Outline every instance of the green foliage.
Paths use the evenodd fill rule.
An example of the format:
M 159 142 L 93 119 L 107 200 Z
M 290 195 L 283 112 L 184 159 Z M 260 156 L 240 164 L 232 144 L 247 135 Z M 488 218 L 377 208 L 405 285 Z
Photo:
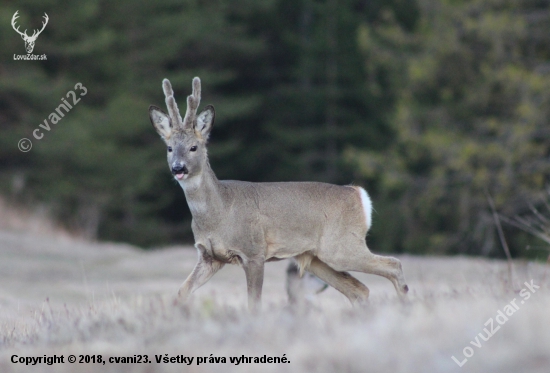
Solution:
M 172 181 L 166 164 L 163 145 L 149 123 L 147 112 L 149 104 L 163 105 L 161 82 L 164 77 L 170 77 L 181 103 L 185 102 L 192 77 L 198 75 L 203 78 L 206 103 L 216 102 L 220 119 L 217 124 L 221 129 L 232 121 L 242 123 L 241 127 L 231 127 L 232 135 L 213 148 L 212 158 L 220 164 L 220 156 L 230 158 L 236 141 L 259 107 L 259 93 L 248 87 L 242 74 L 259 69 L 264 50 L 261 38 L 251 32 L 245 18 L 265 11 L 266 5 L 256 5 L 251 2 L 201 2 L 185 1 L 143 2 L 86 0 L 79 3 L 28 1 L 24 4 L 2 8 L 2 56 L 0 98 L 2 105 L 0 158 L 2 166 L 0 177 L 3 191 L 20 202 L 46 204 L 54 215 L 68 226 L 89 236 L 112 240 L 124 240 L 143 245 L 150 245 L 190 238 L 189 216 L 182 192 Z M 18 8 L 22 16 L 19 23 L 38 24 L 44 11 L 51 20 L 37 42 L 34 53 L 47 53 L 48 61 L 13 61 L 12 54 L 24 54 L 23 43 L 10 26 L 10 18 Z M 33 138 L 32 133 L 60 103 L 59 99 L 72 89 L 80 81 L 88 91 L 78 104 L 48 131 L 39 129 L 45 136 L 39 140 Z M 15 146 L 20 137 L 32 138 L 34 147 L 29 153 L 20 153 Z
M 219 178 L 256 181 L 311 180 L 365 185 L 375 202 L 374 226 L 368 240 L 374 250 L 420 253 L 460 253 L 499 255 L 500 251 L 484 192 L 492 194 L 500 212 L 509 216 L 524 213 L 548 183 L 550 143 L 546 125 L 550 104 L 550 38 L 548 5 L 534 0 L 403 1 L 309 0 L 117 1 L 87 0 L 78 2 L 26 0 L 6 3 L 0 10 L 0 190 L 19 203 L 47 206 L 55 218 L 92 238 L 127 241 L 146 246 L 191 239 L 189 215 L 182 190 L 172 181 L 164 156 L 165 148 L 146 118 L 148 104 L 163 106 L 161 79 L 170 78 L 182 107 L 193 76 L 203 78 L 203 104 L 215 104 L 217 117 L 209 151 L 211 162 Z M 34 54 L 47 54 L 47 61 L 13 61 L 13 54 L 25 54 L 22 39 L 11 29 L 10 20 L 16 9 L 20 11 L 19 25 L 29 29 L 39 26 L 45 11 L 51 20 L 37 41 Z M 89 91 L 77 105 L 37 141 L 31 135 L 57 107 L 78 81 Z M 510 228 L 506 232 L 515 256 L 530 239 Z M 33 150 L 22 154 L 15 145 L 22 136 L 33 139 Z
M 541 22 L 540 16 L 547 20 L 547 9 L 539 9 L 537 2 L 491 1 L 431 2 L 426 0 L 422 3 L 419 33 L 397 38 L 401 46 L 400 50 L 410 49 L 406 62 L 407 75 L 401 88 L 392 123 L 396 135 L 395 142 L 384 153 L 352 149 L 347 154 L 358 166 L 363 176 L 376 182 L 385 202 L 379 208 L 393 212 L 383 212 L 380 220 L 387 221 L 388 215 L 399 216 L 390 229 L 382 228 L 379 236 L 388 237 L 394 231 L 401 232 L 398 241 L 380 242 L 386 249 L 420 253 L 462 253 L 500 255 L 500 245 L 495 240 L 494 224 L 487 206 L 486 191 L 492 194 L 501 213 L 511 216 L 525 212 L 528 201 L 534 200 L 549 181 L 550 164 L 547 160 L 550 150 L 547 122 L 550 99 L 550 76 L 545 72 L 550 39 L 546 36 L 549 24 Z M 511 229 L 509 236 L 518 243 L 526 241 Z
M 218 115 L 210 149 L 211 162 L 219 177 L 258 181 L 309 179 L 348 183 L 353 175 L 341 156 L 344 146 L 349 143 L 381 149 L 390 139 L 383 109 L 391 107 L 391 101 L 374 97 L 364 85 L 363 56 L 356 41 L 357 28 L 373 14 L 358 1 L 277 1 L 257 2 L 248 0 L 230 1 L 112 1 L 88 0 L 77 2 L 29 0 L 18 4 L 9 4 L 0 10 L 2 39 L 1 44 L 0 87 L 1 119 L 0 181 L 3 192 L 20 203 L 47 205 L 54 216 L 66 225 L 91 237 L 150 245 L 190 239 L 189 215 L 182 191 L 171 179 L 164 157 L 164 146 L 148 122 L 147 109 L 149 104 L 163 105 L 161 80 L 169 77 L 182 106 L 193 76 L 201 76 L 203 83 L 203 104 L 215 103 Z M 37 42 L 34 54 L 47 53 L 47 62 L 13 61 L 11 55 L 24 53 L 22 40 L 11 30 L 9 19 L 18 8 L 24 25 L 39 25 L 45 11 L 51 20 Z M 37 141 L 31 134 L 60 105 L 60 99 L 80 81 L 88 92 L 74 108 L 49 130 L 39 129 L 45 136 Z M 28 153 L 20 153 L 15 146 L 21 136 L 33 139 L 33 149 Z

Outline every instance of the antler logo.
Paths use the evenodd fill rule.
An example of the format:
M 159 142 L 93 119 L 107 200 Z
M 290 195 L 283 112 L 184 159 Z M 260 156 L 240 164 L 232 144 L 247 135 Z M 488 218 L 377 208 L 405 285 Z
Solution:
M 20 34 L 23 39 L 25 43 L 25 47 L 28 54 L 32 53 L 35 45 L 35 42 L 37 38 L 47 25 L 49 18 L 46 12 L 43 18 L 46 20 L 42 23 L 43 25 L 41 31 L 35 30 L 31 36 L 28 36 L 25 28 L 25 32 L 20 32 L 18 25 L 16 29 L 16 20 L 19 16 L 17 10 L 12 18 L 11 23 L 12 26 L 15 31 Z

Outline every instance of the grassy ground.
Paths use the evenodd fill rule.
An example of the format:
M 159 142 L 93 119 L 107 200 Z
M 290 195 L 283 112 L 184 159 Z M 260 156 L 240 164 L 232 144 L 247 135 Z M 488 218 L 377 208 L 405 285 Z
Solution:
M 411 292 L 407 303 L 399 302 L 390 281 L 370 275 L 356 274 L 371 290 L 371 302 L 366 308 L 352 308 L 344 297 L 332 289 L 309 297 L 309 303 L 300 310 L 288 308 L 285 290 L 285 262 L 267 263 L 262 315 L 252 316 L 246 312 L 246 287 L 242 268 L 227 265 L 185 305 L 174 302 L 177 289 L 195 264 L 196 252 L 186 247 L 163 248 L 149 253 L 124 245 L 87 243 L 64 238 L 12 231 L 0 231 L 0 372 L 456 372 L 550 372 L 550 300 L 548 266 L 515 261 L 515 280 L 510 283 L 505 262 L 471 258 L 400 257 Z M 140 364 L 78 363 L 79 355 L 101 355 L 103 361 L 113 357 L 144 355 L 154 362 Z M 49 356 L 64 355 L 64 364 L 27 366 L 23 363 L 11 363 L 12 358 Z M 244 356 L 287 357 L 289 363 L 231 363 L 229 358 Z M 195 357 L 191 365 L 155 362 L 155 354 L 170 357 Z M 532 281 L 541 288 L 519 292 Z M 211 357 L 226 358 L 226 363 L 209 363 Z M 77 363 L 66 362 L 70 354 L 77 356 Z M 512 312 L 506 321 L 498 312 Z M 487 339 L 487 332 L 491 331 L 492 317 L 494 335 Z M 199 356 L 205 360 L 197 365 Z

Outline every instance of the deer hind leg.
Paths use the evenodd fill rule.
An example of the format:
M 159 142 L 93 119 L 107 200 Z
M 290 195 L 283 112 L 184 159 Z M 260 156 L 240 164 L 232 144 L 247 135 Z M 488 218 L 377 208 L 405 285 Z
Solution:
M 399 296 L 404 297 L 409 290 L 406 284 L 400 260 L 393 257 L 389 257 L 373 254 L 365 245 L 352 252 L 346 251 L 346 255 L 342 255 L 337 258 L 320 258 L 332 267 L 338 270 L 355 271 L 382 276 L 390 280 L 393 284 Z
M 369 289 L 361 282 L 346 272 L 340 272 L 335 270 L 314 256 L 306 270 L 312 273 L 325 282 L 339 291 L 347 297 L 353 305 L 358 304 L 362 304 L 366 302 L 369 296 Z
M 202 245 L 198 245 L 197 249 L 198 251 L 199 257 L 198 261 L 193 270 L 181 286 L 178 293 L 179 298 L 184 300 L 188 298 L 190 294 L 203 285 L 218 271 L 224 266 L 224 263 L 217 260 L 207 254 L 206 250 Z
M 380 275 L 390 280 L 393 284 L 399 296 L 404 297 L 407 293 L 409 289 L 405 280 L 400 260 L 396 258 L 377 255 L 370 252 L 367 247 L 367 253 L 362 255 L 362 260 L 358 260 L 354 268 L 349 270 L 354 270 L 366 273 Z

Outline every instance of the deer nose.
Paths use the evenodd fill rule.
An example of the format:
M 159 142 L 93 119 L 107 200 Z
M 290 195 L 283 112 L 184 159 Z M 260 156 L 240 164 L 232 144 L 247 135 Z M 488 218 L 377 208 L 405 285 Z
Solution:
M 184 173 L 182 174 L 188 174 L 189 172 L 185 165 L 179 164 L 175 164 L 177 165 L 173 165 L 172 170 L 171 170 L 173 175 Z

